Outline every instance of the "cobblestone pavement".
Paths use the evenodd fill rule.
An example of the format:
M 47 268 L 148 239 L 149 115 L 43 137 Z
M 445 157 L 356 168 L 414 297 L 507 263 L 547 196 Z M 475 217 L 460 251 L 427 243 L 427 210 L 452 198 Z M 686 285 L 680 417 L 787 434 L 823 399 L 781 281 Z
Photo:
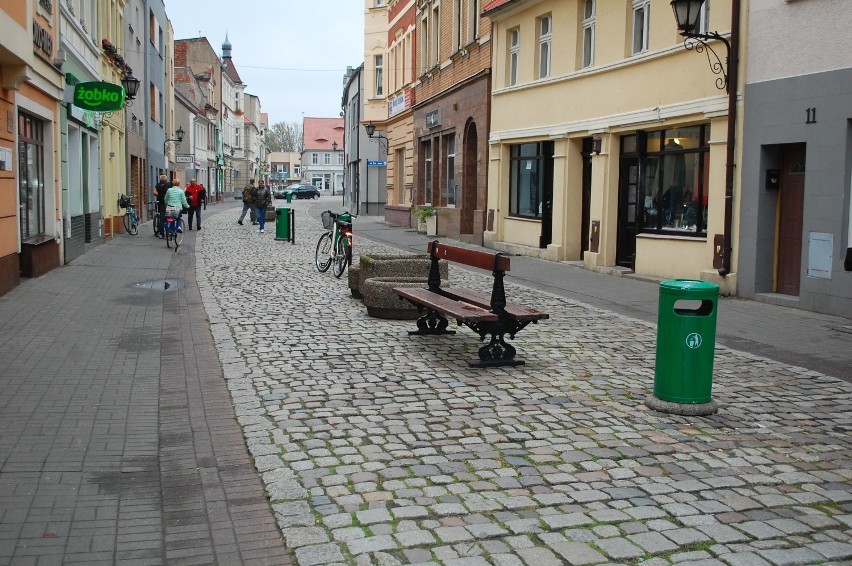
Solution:
M 481 343 L 467 328 L 447 337 L 408 337 L 414 322 L 370 319 L 361 303 L 351 298 L 345 280 L 315 271 L 312 258 L 321 223 L 308 217 L 310 203 L 296 202 L 297 242 L 294 246 L 236 225 L 236 211 L 209 219 L 197 251 L 197 278 L 236 412 L 288 546 L 294 549 L 298 564 L 444 564 L 452 566 L 636 563 L 659 565 L 673 563 L 747 565 L 838 564 L 852 562 L 852 415 L 849 383 L 727 348 L 716 348 L 713 396 L 722 409 L 711 417 L 680 417 L 649 411 L 642 402 L 653 385 L 655 326 L 525 287 L 507 284 L 509 300 L 549 312 L 551 319 L 524 329 L 513 342 L 526 366 L 475 370 L 467 365 Z M 451 283 L 488 292 L 491 275 L 450 268 Z M 356 237 L 357 253 L 393 251 Z

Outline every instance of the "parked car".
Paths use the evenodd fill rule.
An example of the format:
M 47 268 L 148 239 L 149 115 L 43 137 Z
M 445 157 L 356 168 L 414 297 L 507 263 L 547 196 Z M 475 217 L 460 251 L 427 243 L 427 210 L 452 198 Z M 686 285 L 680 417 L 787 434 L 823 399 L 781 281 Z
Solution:
M 320 198 L 320 191 L 314 185 L 301 184 L 299 185 L 294 185 L 287 188 L 287 192 L 291 192 L 293 197 L 299 199 L 316 199 Z
M 273 198 L 278 199 L 282 199 L 286 197 L 287 188 L 281 185 L 278 185 L 273 188 L 272 192 Z

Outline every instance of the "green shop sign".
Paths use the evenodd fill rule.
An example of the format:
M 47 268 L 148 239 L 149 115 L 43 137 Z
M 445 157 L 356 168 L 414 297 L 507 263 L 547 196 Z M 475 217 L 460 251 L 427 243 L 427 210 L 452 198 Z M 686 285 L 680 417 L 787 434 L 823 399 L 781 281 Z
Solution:
M 125 99 L 125 91 L 123 87 L 112 83 L 102 82 L 82 82 L 75 85 L 73 105 L 86 110 L 98 112 L 111 112 L 119 110 L 124 107 Z

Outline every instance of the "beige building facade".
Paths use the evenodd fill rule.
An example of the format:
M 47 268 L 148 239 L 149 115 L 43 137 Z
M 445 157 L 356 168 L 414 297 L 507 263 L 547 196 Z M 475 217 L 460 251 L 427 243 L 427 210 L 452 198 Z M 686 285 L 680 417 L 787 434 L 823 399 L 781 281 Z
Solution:
M 719 276 L 719 238 L 725 230 L 725 181 L 728 95 L 719 88 L 704 56 L 685 49 L 668 0 L 634 0 L 626 3 L 595 0 L 541 1 L 493 0 L 482 7 L 492 22 L 493 78 L 485 244 L 493 248 L 556 261 L 573 260 L 597 270 L 627 270 L 650 277 L 705 279 L 721 284 L 724 292 L 735 292 L 735 274 Z M 730 4 L 714 2 L 702 15 L 702 27 L 728 35 L 731 28 Z M 725 47 L 716 40 L 712 46 L 724 56 Z

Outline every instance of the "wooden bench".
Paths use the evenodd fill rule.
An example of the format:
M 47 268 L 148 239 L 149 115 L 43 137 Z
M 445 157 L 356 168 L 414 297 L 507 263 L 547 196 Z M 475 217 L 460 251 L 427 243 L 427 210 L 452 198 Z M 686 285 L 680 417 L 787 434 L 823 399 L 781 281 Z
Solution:
M 453 334 L 448 328 L 448 318 L 456 320 L 457 324 L 466 326 L 478 333 L 481 340 L 490 335 L 490 342 L 479 349 L 479 359 L 467 362 L 474 367 L 491 367 L 524 365 L 524 360 L 515 359 L 516 349 L 505 341 L 505 334 L 512 338 L 529 324 L 549 318 L 548 314 L 535 309 L 507 303 L 503 281 L 505 273 L 510 270 L 510 258 L 502 253 L 491 253 L 457 247 L 433 241 L 428 246 L 431 262 L 427 288 L 398 287 L 393 289 L 400 298 L 409 301 L 425 312 L 417 321 L 418 330 L 408 332 L 413 335 Z M 491 271 L 494 278 L 491 297 L 467 289 L 441 286 L 439 263 L 440 259 Z

